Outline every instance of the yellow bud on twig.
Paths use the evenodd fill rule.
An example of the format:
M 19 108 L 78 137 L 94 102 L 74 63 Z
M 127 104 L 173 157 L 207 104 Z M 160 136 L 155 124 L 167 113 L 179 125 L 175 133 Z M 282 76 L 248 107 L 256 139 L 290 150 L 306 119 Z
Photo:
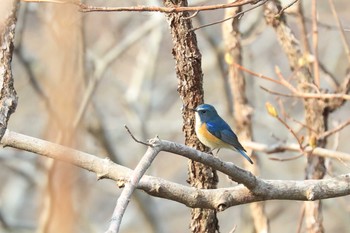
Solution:
M 317 146 L 317 140 L 315 136 L 311 136 L 309 142 L 309 143 L 312 148 L 316 148 Z
M 271 116 L 276 117 L 278 116 L 277 110 L 275 108 L 271 103 L 267 102 L 266 103 L 265 105 L 268 112 Z

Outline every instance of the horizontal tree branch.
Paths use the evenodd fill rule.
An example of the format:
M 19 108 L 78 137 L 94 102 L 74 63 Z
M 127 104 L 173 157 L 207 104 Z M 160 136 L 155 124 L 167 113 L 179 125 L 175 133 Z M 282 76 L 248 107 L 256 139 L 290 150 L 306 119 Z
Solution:
M 115 164 L 108 160 L 99 158 L 93 155 L 76 150 L 57 144 L 7 130 L 1 142 L 2 146 L 7 146 L 31 152 L 51 158 L 66 162 L 96 173 L 99 178 L 108 177 L 106 178 L 116 179 L 122 175 L 110 168 L 117 164 Z M 246 186 L 253 192 L 258 193 L 262 192 L 259 185 L 264 182 L 249 172 L 236 166 L 232 163 L 228 162 L 224 162 L 217 158 L 211 155 L 194 149 L 184 145 L 156 138 L 150 140 L 152 147 L 160 147 L 158 151 L 165 151 L 177 154 L 212 167 L 217 170 L 231 177 L 231 179 Z
M 199 189 L 167 181 L 160 178 L 149 176 L 143 176 L 137 187 L 154 196 L 172 200 L 193 208 L 204 208 L 215 209 L 221 211 L 229 207 L 242 204 L 266 200 L 302 200 L 307 201 L 350 195 L 350 174 L 341 175 L 330 179 L 294 181 L 290 180 L 265 180 L 255 177 L 250 173 L 228 162 L 224 162 L 208 154 L 193 149 L 183 145 L 155 138 L 150 141 L 152 147 L 147 148 L 157 147 L 155 150 L 172 152 L 208 165 L 230 176 L 237 181 L 243 183 L 234 187 L 206 190 Z M 1 142 L 2 146 L 7 146 L 27 151 L 69 163 L 97 174 L 98 178 L 107 178 L 115 180 L 122 188 L 130 177 L 132 170 L 114 163 L 107 159 L 103 159 L 90 154 L 69 148 L 53 143 L 7 130 Z
M 262 0 L 238 0 L 231 3 L 225 4 L 221 4 L 202 6 L 175 7 L 148 6 L 141 6 L 119 7 L 107 7 L 93 6 L 85 4 L 79 1 L 49 0 L 21 0 L 27 2 L 35 2 L 39 3 L 46 2 L 62 4 L 73 4 L 78 6 L 80 11 L 83 12 L 120 12 L 124 11 L 133 12 L 153 12 L 172 13 L 176 13 L 188 11 L 205 11 L 221 9 L 240 6 L 250 4 L 256 4 Z
M 295 143 L 291 144 L 275 143 L 277 144 L 270 145 L 254 142 L 249 141 L 249 142 L 242 141 L 243 146 L 250 149 L 257 151 L 264 152 L 268 154 L 283 152 L 290 151 L 298 152 L 302 152 L 300 149 L 300 145 Z M 308 153 L 312 152 L 313 155 L 330 158 L 343 160 L 348 161 L 350 160 L 350 154 L 338 151 L 331 150 L 319 147 L 313 148 L 310 146 L 308 146 L 304 148 L 303 149 L 304 152 Z
M 266 187 L 266 192 L 259 195 L 254 194 L 248 190 L 245 186 L 240 185 L 230 188 L 209 189 L 209 190 L 198 189 L 169 182 L 156 177 L 145 176 L 141 181 L 139 187 L 151 195 L 176 201 L 184 204 L 192 208 L 205 208 L 214 209 L 221 211 L 233 206 L 260 201 L 271 200 L 289 200 L 310 201 L 322 199 L 331 198 L 348 195 L 350 194 L 350 174 L 344 174 L 331 179 L 294 181 L 290 180 L 264 180 Z

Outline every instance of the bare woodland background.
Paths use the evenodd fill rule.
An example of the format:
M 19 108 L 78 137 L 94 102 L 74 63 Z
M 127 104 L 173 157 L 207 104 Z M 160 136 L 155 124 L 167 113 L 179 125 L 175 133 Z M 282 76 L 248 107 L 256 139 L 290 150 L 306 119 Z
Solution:
M 75 6 L 47 3 L 29 3 L 21 2 L 16 31 L 15 53 L 12 64 L 19 103 L 9 122 L 9 129 L 35 137 L 42 138 L 104 157 L 109 155 L 112 160 L 132 169 L 145 151 L 145 147 L 134 142 L 124 129 L 125 123 L 138 138 L 145 140 L 159 134 L 159 138 L 183 143 L 181 110 L 182 104 L 176 89 L 178 85 L 174 68 L 175 63 L 171 53 L 172 45 L 168 24 L 163 13 L 142 12 L 80 13 Z M 1 232 L 31 232 L 45 228 L 45 193 L 49 192 L 56 201 L 54 215 L 61 216 L 61 222 L 52 223 L 57 232 L 101 232 L 106 229 L 117 198 L 120 192 L 115 182 L 108 180 L 96 181 L 96 176 L 84 170 L 48 160 L 37 155 L 7 148 L 0 150 L 0 208 Z M 258 8 L 245 14 L 241 19 L 243 65 L 247 68 L 270 77 L 276 77 L 275 66 L 279 67 L 285 77 L 292 75 L 286 57 L 277 41 L 275 33 L 264 21 L 262 8 Z M 253 108 L 253 126 L 254 140 L 261 143 L 273 144 L 279 141 L 296 142 L 294 138 L 283 125 L 265 111 L 265 103 L 270 102 L 278 107 L 282 100 L 285 113 L 302 122 L 304 114 L 301 99 L 278 97 L 263 90 L 259 86 L 281 92 L 287 90 L 273 83 L 245 74 L 247 96 Z M 137 190 L 123 219 L 122 232 L 189 232 L 190 209 L 181 204 L 149 196 Z M 224 64 L 224 46 L 221 23 L 195 31 L 202 56 L 205 102 L 215 105 L 219 112 L 233 127 L 231 95 L 226 80 L 227 68 Z M 340 83 L 343 79 L 349 66 L 337 26 L 327 1 L 318 1 L 319 59 Z M 303 180 L 305 176 L 306 157 L 288 161 L 276 161 L 268 158 L 288 158 L 299 154 L 290 152 L 269 155 L 258 152 L 260 177 L 267 179 Z M 303 202 L 289 201 L 267 201 L 266 211 L 270 221 L 271 232 L 296 232 L 300 221 Z M 350 228 L 349 197 L 323 200 L 323 217 L 325 232 L 348 232 Z M 152 165 L 148 174 L 186 185 L 187 173 L 187 159 L 163 152 Z M 236 232 L 253 232 L 253 226 L 247 205 L 230 208 L 218 214 L 220 232 L 228 232 L 237 225 Z M 330 137 L 326 147 L 349 153 L 350 127 Z M 192 19 L 195 27 L 224 18 L 224 10 L 201 12 Z M 327 178 L 349 172 L 349 162 L 327 159 Z M 329 116 L 330 129 L 350 118 L 350 103 L 346 104 Z M 350 28 L 349 1 L 339 0 L 335 2 L 337 12 L 345 28 Z M 89 1 L 93 4 L 127 6 L 162 4 L 157 1 Z M 220 150 L 220 159 L 242 166 L 244 160 L 237 154 L 228 150 Z M 309 39 L 311 35 L 311 1 L 303 1 Z M 287 15 L 289 24 L 299 38 L 301 33 L 292 7 Z M 77 114 L 87 94 L 87 90 L 94 91 L 84 115 L 80 120 Z M 321 87 L 332 90 L 328 76 L 321 71 Z M 227 187 L 235 184 L 219 173 L 219 187 Z M 302 127 L 289 119 L 288 124 L 297 131 Z M 188 4 L 217 4 L 221 2 L 191 2 Z M 90 79 L 98 80 L 93 86 L 88 85 Z M 70 128 L 68 123 L 75 122 L 74 128 Z M 345 33 L 349 43 L 349 32 Z M 291 1 L 283 1 L 284 6 Z

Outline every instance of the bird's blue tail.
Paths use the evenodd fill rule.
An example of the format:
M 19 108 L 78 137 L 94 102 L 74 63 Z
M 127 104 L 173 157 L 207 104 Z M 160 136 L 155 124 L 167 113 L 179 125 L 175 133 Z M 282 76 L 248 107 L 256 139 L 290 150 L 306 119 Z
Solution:
M 252 164 L 253 164 L 253 162 L 249 157 L 243 150 L 237 149 L 238 152 L 243 156 Z

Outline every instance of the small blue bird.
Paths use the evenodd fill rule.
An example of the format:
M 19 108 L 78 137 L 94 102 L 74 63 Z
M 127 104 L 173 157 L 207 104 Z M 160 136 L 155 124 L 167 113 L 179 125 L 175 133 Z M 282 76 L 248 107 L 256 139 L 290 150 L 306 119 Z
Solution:
M 212 105 L 206 104 L 201 104 L 195 110 L 196 123 L 195 128 L 196 134 L 198 138 L 201 142 L 212 150 L 216 149 L 227 148 L 234 150 L 238 152 L 242 155 L 253 165 L 253 161 L 247 156 L 246 151 L 240 143 L 236 135 L 230 127 L 218 114 L 216 110 Z

